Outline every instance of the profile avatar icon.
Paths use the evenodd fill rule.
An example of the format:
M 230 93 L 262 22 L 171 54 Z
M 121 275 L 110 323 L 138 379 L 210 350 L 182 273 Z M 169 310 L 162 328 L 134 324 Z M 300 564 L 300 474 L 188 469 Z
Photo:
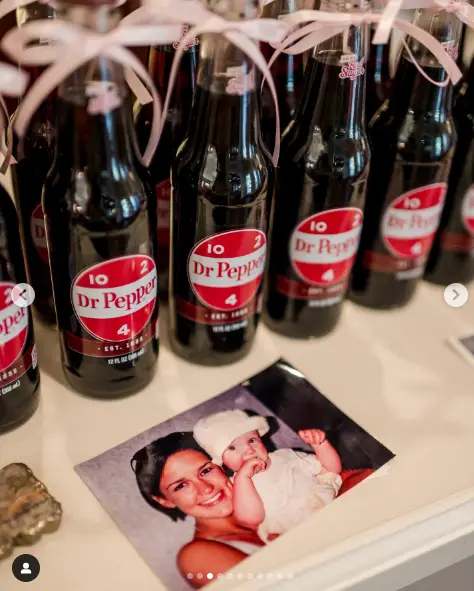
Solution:
M 32 573 L 32 572 L 28 563 L 24 562 L 26 563 L 23 563 L 23 567 L 21 571 L 21 574 L 24 575 L 31 575 Z
M 36 580 L 40 573 L 40 564 L 37 558 L 30 554 L 21 554 L 12 562 L 12 574 L 18 581 L 25 582 L 30 582 Z

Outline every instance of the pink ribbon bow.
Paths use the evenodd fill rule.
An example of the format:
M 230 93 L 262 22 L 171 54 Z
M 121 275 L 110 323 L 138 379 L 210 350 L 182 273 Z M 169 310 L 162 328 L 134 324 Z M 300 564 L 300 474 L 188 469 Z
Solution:
M 344 32 L 349 26 L 356 26 L 368 23 L 380 23 L 383 18 L 382 14 L 368 12 L 336 13 L 311 10 L 302 10 L 281 18 L 292 28 L 310 23 L 296 30 L 287 37 L 281 45 L 272 45 L 277 49 L 269 63 L 269 67 L 282 51 L 291 54 L 301 53 L 336 35 Z M 393 26 L 414 38 L 432 53 L 443 67 L 454 84 L 461 80 L 462 74 L 455 62 L 446 52 L 441 44 L 431 35 L 419 27 L 411 23 L 400 20 L 393 20 Z M 415 60 L 415 65 L 423 75 L 427 77 Z
M 131 89 L 137 97 L 141 104 L 144 104 L 152 101 L 152 98 L 138 77 L 134 75 L 130 69 L 126 69 L 125 78 Z M 18 8 L 27 6 L 37 1 L 37 0 L 2 0 L 0 2 L 0 19 Z M 38 3 L 48 5 L 53 9 L 57 11 L 58 7 L 54 0 L 38 0 Z M 114 5 L 116 7 L 121 5 L 127 0 L 115 0 Z
M 4 153 L 4 159 L 0 167 L 0 174 L 5 174 L 12 158 L 13 138 L 12 128 L 9 119 L 9 114 L 5 103 L 1 94 L 5 94 L 9 96 L 20 96 L 25 90 L 28 80 L 28 76 L 16 67 L 4 63 L 0 63 L 0 129 L 2 133 L 2 150 Z M 3 131 L 6 125 L 7 136 L 6 143 L 3 135 Z
M 34 83 L 24 98 L 15 118 L 14 128 L 20 138 L 24 137 L 32 116 L 37 108 L 58 85 L 78 68 L 98 56 L 103 56 L 132 70 L 149 90 L 153 98 L 154 110 L 149 142 L 142 158 L 143 165 L 148 166 L 158 145 L 160 125 L 160 101 L 152 80 L 146 69 L 135 55 L 124 46 L 136 46 L 165 44 L 173 42 L 180 35 L 180 27 L 169 25 L 152 26 L 119 24 L 116 28 L 105 34 L 99 34 L 74 24 L 57 19 L 53 20 L 32 21 L 21 28 L 9 31 L 2 40 L 1 47 L 10 57 L 25 65 L 51 65 Z M 39 38 L 46 38 L 52 41 L 50 45 L 28 47 L 29 42 Z
M 398 12 L 402 9 L 421 9 L 444 10 L 454 12 L 458 18 L 470 28 L 474 28 L 474 7 L 465 1 L 443 0 L 389 0 L 382 14 L 373 39 L 373 44 L 383 44 L 387 43 Z
M 275 146 L 272 160 L 276 167 L 278 162 L 280 147 L 280 122 L 276 89 L 269 67 L 256 42 L 261 41 L 271 44 L 279 43 L 285 38 L 289 31 L 288 26 L 280 20 L 263 18 L 251 19 L 243 21 L 229 21 L 210 11 L 198 2 L 190 0 L 144 0 L 144 6 L 136 12 L 144 19 L 156 18 L 160 21 L 183 22 L 193 26 L 182 39 L 176 53 L 170 74 L 168 90 L 161 120 L 161 127 L 163 127 L 180 61 L 184 53 L 186 45 L 192 39 L 206 33 L 214 33 L 223 35 L 246 55 L 262 73 L 268 83 L 276 109 L 276 127 Z

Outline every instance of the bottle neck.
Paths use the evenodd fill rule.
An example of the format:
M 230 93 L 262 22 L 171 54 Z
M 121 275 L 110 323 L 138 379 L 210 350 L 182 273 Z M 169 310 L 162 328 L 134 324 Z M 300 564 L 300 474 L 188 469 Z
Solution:
M 189 129 L 193 135 L 193 140 L 204 141 L 209 145 L 214 146 L 217 151 L 228 151 L 237 148 L 238 152 L 245 155 L 246 149 L 259 142 L 260 128 L 256 68 L 252 61 L 241 51 L 220 35 L 204 35 L 201 40 L 196 92 L 193 104 L 191 120 Z M 196 129 L 199 124 L 204 125 L 204 129 Z
M 134 149 L 136 142 L 123 66 L 101 56 L 80 67 L 59 86 L 57 102 L 57 155 L 69 158 L 73 167 L 82 168 L 87 166 L 89 170 L 117 169 L 124 165 L 132 166 L 136 159 Z M 72 22 L 87 27 L 96 32 L 103 33 L 113 28 L 119 20 L 119 14 L 108 6 L 89 7 L 74 6 L 67 8 L 63 17 Z
M 148 70 L 160 95 L 164 97 L 166 94 L 176 50 L 180 40 L 176 40 L 175 44 L 163 45 L 150 48 L 148 63 Z M 193 91 L 196 85 L 196 80 L 197 64 L 199 53 L 199 39 L 193 39 L 187 46 L 182 58 L 174 86 L 174 92 L 181 91 Z M 188 32 L 188 26 L 183 26 L 183 36 Z
M 425 121 L 432 121 L 438 123 L 445 123 L 452 114 L 452 108 L 453 88 L 451 82 L 443 87 L 438 86 L 430 82 L 419 74 L 416 79 L 412 94 L 409 108 L 413 113 L 415 118 L 424 117 Z M 440 67 L 429 69 L 427 72 L 435 82 L 444 82 L 447 77 L 446 71 Z
M 310 130 L 317 126 L 324 134 L 335 132 L 343 133 L 345 137 L 358 137 L 363 132 L 365 121 L 365 96 L 366 62 L 368 43 L 366 27 L 351 27 L 348 36 L 339 35 L 315 48 L 306 68 L 304 88 L 302 98 L 296 116 L 296 125 Z
M 442 123 L 451 117 L 453 92 L 451 83 L 441 87 L 434 84 L 419 72 L 413 61 L 412 56 L 427 75 L 436 82 L 445 82 L 447 74 L 445 70 L 427 48 L 411 37 L 409 43 L 411 55 L 404 49 L 401 56 L 391 91 L 391 98 L 386 102 L 381 119 L 389 124 L 403 122 L 408 112 L 415 118 L 423 117 L 426 122 L 432 121 Z M 453 13 L 424 10 L 418 10 L 415 16 L 414 23 L 428 32 L 443 45 L 445 51 L 455 59 L 457 58 L 462 23 Z

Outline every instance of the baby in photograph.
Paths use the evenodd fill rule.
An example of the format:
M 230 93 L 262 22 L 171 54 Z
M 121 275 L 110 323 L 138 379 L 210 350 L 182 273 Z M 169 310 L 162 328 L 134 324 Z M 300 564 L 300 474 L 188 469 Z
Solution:
M 283 448 L 269 453 L 261 438 L 270 430 L 267 420 L 261 416 L 250 416 L 242 410 L 229 410 L 207 416 L 196 423 L 193 434 L 199 445 L 212 457 L 212 461 L 233 471 L 233 504 L 235 517 L 240 524 L 252 528 L 256 528 L 261 539 L 267 542 L 305 520 L 309 514 L 324 507 L 336 497 L 342 483 L 340 475 L 342 467 L 339 455 L 321 430 L 313 429 L 299 431 L 298 436 L 313 448 L 314 454 Z

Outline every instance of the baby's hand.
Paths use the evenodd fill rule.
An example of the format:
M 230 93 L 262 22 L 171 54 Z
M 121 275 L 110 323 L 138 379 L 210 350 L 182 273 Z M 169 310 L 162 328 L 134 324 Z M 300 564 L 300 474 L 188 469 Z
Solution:
M 326 435 L 324 431 L 316 429 L 311 429 L 307 430 L 302 430 L 298 432 L 298 435 L 308 444 L 314 447 L 318 447 L 323 444 L 326 440 Z
M 266 464 L 262 459 L 258 458 L 252 458 L 252 459 L 245 461 L 239 471 L 236 478 L 240 477 L 243 478 L 247 477 L 248 478 L 252 478 L 256 474 L 261 471 L 265 470 Z

